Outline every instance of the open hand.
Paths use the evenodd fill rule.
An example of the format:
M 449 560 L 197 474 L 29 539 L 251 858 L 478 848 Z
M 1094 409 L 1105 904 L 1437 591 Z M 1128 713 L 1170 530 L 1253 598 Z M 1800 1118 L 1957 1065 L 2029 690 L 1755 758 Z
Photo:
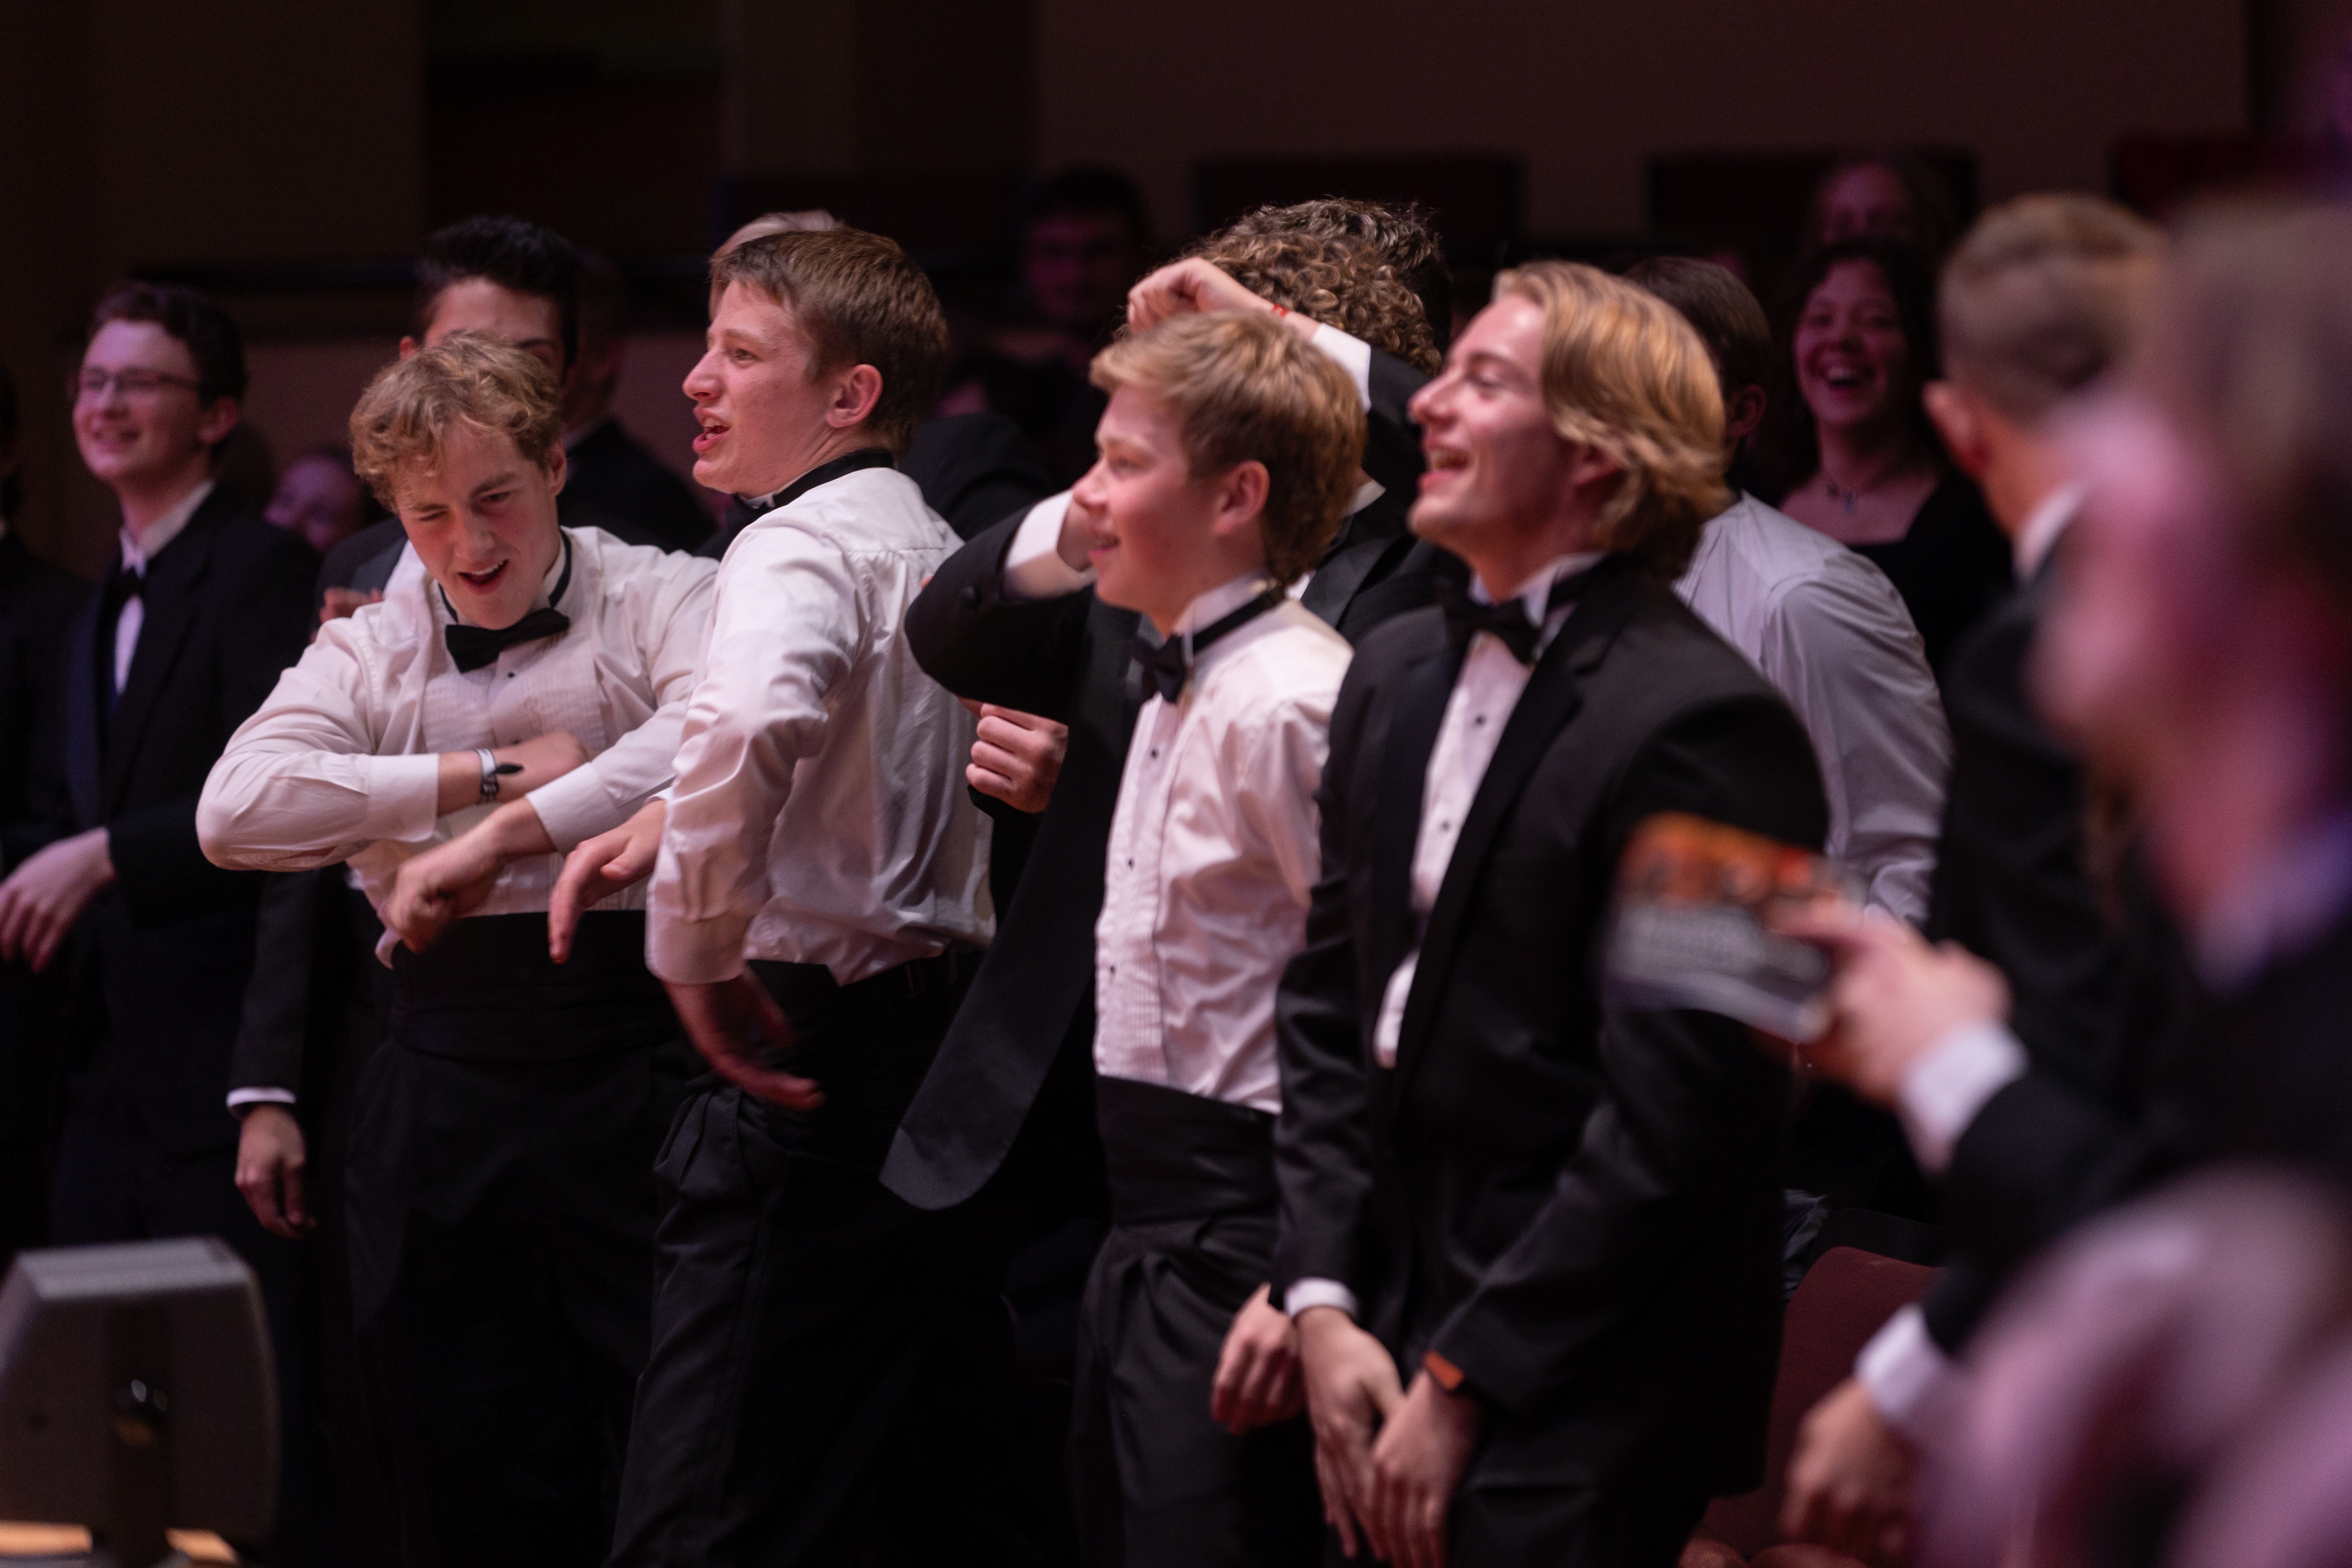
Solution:
M 1234 1435 L 1295 1416 L 1304 1407 L 1304 1387 L 1299 1365 L 1297 1331 L 1286 1313 L 1270 1304 L 1270 1286 L 1261 1285 L 1239 1311 L 1226 1336 L 1213 1384 L 1211 1415 Z
M 721 1077 L 758 1098 L 795 1109 L 809 1110 L 822 1103 L 823 1097 L 814 1082 L 762 1065 L 757 1054 L 763 1046 L 782 1049 L 794 1038 L 790 1024 L 770 994 L 747 972 L 725 982 L 694 984 L 672 983 L 667 985 L 675 1008 L 691 1041 Z
M 1910 1442 L 1882 1415 L 1867 1388 L 1851 1376 L 1820 1401 L 1804 1417 L 1789 1467 L 1780 1529 L 1789 1540 L 1822 1545 L 1876 1563 L 1904 1562 L 1907 1547 L 1916 1455 Z
M 115 880 L 107 828 L 98 827 L 48 845 L 27 858 L 0 885 L 0 959 L 24 962 L 36 972 L 46 971 L 70 931 L 98 894 Z
M 1382 1421 L 1402 1405 L 1404 1396 L 1394 1362 L 1380 1341 L 1337 1307 L 1312 1307 L 1297 1317 L 1306 1403 L 1316 1436 L 1316 1465 L 1326 1520 L 1339 1536 L 1344 1553 L 1352 1560 L 1358 1553 L 1360 1537 L 1368 1544 L 1373 1490 L 1371 1458 L 1375 1433 Z
M 1384 1424 L 1373 1447 L 1371 1510 L 1366 1521 L 1376 1552 L 1400 1568 L 1442 1568 L 1445 1561 L 1445 1527 L 1451 1501 L 1472 1457 L 1483 1421 L 1483 1408 L 1468 1394 L 1446 1392 L 1425 1370 L 1417 1374 L 1396 1414 Z
M 651 801 L 623 826 L 582 842 L 568 856 L 551 897 L 549 914 L 551 956 L 557 964 L 567 962 L 581 917 L 591 906 L 652 875 L 666 825 L 666 802 Z

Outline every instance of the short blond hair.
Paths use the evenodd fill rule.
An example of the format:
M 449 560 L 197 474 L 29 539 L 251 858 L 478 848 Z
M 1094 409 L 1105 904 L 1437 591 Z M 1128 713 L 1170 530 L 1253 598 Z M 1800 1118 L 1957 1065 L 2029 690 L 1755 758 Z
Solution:
M 562 444 L 562 422 L 557 383 L 541 358 L 484 332 L 466 330 L 384 367 L 372 381 L 352 414 L 349 425 L 353 469 L 387 508 L 398 510 L 394 484 L 400 468 L 420 460 L 430 469 L 438 464 L 449 430 L 461 425 L 486 434 L 508 436 L 524 458 L 546 471 Z
M 2019 197 L 1990 209 L 1972 226 L 1944 267 L 1937 295 L 1945 374 L 1977 391 L 2008 417 L 2037 424 L 2060 402 L 2102 376 L 2124 357 L 2150 309 L 2168 245 L 2158 228 L 2111 202 L 2079 195 L 2042 194 Z
M 1595 449 L 1621 465 L 1622 475 L 1602 510 L 1594 542 L 1670 579 L 1684 571 L 1704 523 L 1729 503 L 1722 479 L 1724 411 L 1717 369 L 1700 335 L 1675 308 L 1646 290 L 1580 263 L 1542 261 L 1503 271 L 1496 279 L 1493 299 L 1525 298 L 1543 311 L 1540 387 L 1554 427 L 1565 439 Z
M 1170 318 L 1141 333 L 1123 337 L 1097 355 L 1090 371 L 1094 384 L 1108 394 L 1131 384 L 1163 398 L 1178 411 L 1190 473 L 1198 479 L 1254 459 L 1265 466 L 1269 486 L 1259 522 L 1269 573 L 1286 584 L 1314 566 L 1334 536 L 1354 489 L 1364 441 L 1364 418 L 1354 384 L 1339 367 L 1269 314 L 1249 313 L 1186 314 Z

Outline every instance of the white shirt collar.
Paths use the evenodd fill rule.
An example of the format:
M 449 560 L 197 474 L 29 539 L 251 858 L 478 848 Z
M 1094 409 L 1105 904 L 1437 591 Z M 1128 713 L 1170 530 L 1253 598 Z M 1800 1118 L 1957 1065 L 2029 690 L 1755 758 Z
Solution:
M 208 478 L 199 482 L 174 506 L 142 531 L 134 531 L 127 521 L 121 528 L 119 533 L 123 566 L 143 575 L 152 563 L 182 531 L 215 488 L 215 481 Z
M 2210 986 L 2221 993 L 2240 989 L 2273 963 L 2307 948 L 2352 902 L 2352 806 L 2339 806 L 2232 880 L 2196 922 L 2193 932 L 2198 970 Z
M 1176 621 L 1174 634 L 1187 638 L 1187 658 L 1191 658 L 1190 639 L 1193 635 L 1246 604 L 1273 584 L 1272 578 L 1261 570 L 1253 570 L 1195 596 Z
M 2034 575 L 2078 511 L 2086 491 L 2080 483 L 2066 483 L 2049 493 L 2024 520 L 2012 544 L 2019 580 L 2029 580 Z
M 1547 619 L 1546 606 L 1552 587 L 1560 579 L 1598 563 L 1605 553 L 1598 551 L 1566 553 L 1548 563 L 1529 576 L 1514 595 L 1522 603 L 1530 621 L 1539 626 Z M 1474 600 L 1483 604 L 1495 603 L 1481 579 L 1474 573 L 1470 592 Z

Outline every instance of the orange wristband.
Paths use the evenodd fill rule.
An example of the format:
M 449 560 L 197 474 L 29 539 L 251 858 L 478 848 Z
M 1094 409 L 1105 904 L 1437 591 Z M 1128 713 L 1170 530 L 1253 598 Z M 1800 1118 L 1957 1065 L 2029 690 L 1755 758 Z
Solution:
M 1279 319 L 1288 316 L 1291 312 L 1287 308 L 1278 303 L 1274 303 L 1272 307 L 1273 313 Z
M 1423 1367 L 1437 1385 L 1449 1394 L 1460 1393 L 1466 1377 L 1460 1368 L 1435 1352 L 1424 1352 Z

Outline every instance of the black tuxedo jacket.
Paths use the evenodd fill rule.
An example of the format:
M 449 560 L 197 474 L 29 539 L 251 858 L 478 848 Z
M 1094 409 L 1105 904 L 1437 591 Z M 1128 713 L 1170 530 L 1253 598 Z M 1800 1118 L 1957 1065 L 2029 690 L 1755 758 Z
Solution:
M 1026 509 L 979 535 L 942 566 L 909 612 L 907 636 L 924 669 L 958 695 L 1052 718 L 1069 726 L 1068 748 L 1018 891 L 1000 914 L 996 939 L 895 1140 L 882 1180 L 917 1206 L 942 1209 L 973 1196 L 1005 1161 L 1058 1062 L 1064 1080 L 1090 1083 L 1095 924 L 1100 910 L 1108 833 L 1141 693 L 1127 647 L 1139 617 L 1102 604 L 1090 590 L 1051 601 L 1011 601 L 1002 595 L 1003 563 Z M 1404 518 L 1421 465 L 1418 436 L 1404 409 L 1423 379 L 1409 366 L 1374 351 L 1365 468 L 1384 493 L 1349 519 L 1311 580 L 1301 602 L 1353 641 L 1392 615 L 1430 603 L 1439 576 L 1463 576 L 1460 562 L 1411 537 Z M 1042 1135 L 1048 1148 L 1094 1148 L 1088 1103 L 1082 1093 L 1070 1098 L 1068 1125 Z
M 564 497 L 572 498 L 574 506 L 635 525 L 665 550 L 691 551 L 709 538 L 714 529 L 714 518 L 692 487 L 635 441 L 615 419 L 607 418 L 569 449 Z
M 2090 793 L 2082 764 L 2036 715 L 2027 691 L 2028 667 L 2039 623 L 2054 585 L 2055 551 L 2036 575 L 2008 596 L 1955 654 L 1942 689 L 1955 746 L 1927 926 L 1931 939 L 1956 941 L 2003 971 L 2013 995 L 2012 1026 L 2027 1048 L 2062 1073 L 2090 1075 L 2108 1038 L 2122 955 L 2119 929 L 2105 910 L 2087 867 Z
M 1618 859 L 1633 828 L 1654 813 L 1683 810 L 1815 848 L 1827 832 L 1826 799 L 1804 731 L 1772 688 L 1656 582 L 1616 557 L 1604 562 L 1560 633 L 1539 658 L 1475 798 L 1424 931 L 1393 1069 L 1377 1065 L 1372 1035 L 1388 980 L 1417 939 L 1409 889 L 1428 763 L 1462 661 L 1436 609 L 1399 616 L 1364 641 L 1339 697 L 1320 794 L 1323 877 L 1276 1003 L 1284 1096 L 1276 1143 L 1284 1212 L 1274 1287 L 1320 1277 L 1346 1283 L 1409 1374 L 1430 1350 L 1457 1365 L 1490 1415 L 1474 1477 L 1483 1482 L 1610 1485 L 1631 1463 L 1662 1468 L 1680 1483 L 1735 1490 L 1757 1479 L 1777 1354 L 1787 1076 L 1738 1023 L 1699 1012 L 1625 1012 L 1603 1004 L 1600 959 Z
M 317 556 L 291 534 L 268 526 L 216 489 L 147 569 L 143 627 L 119 704 L 106 713 L 112 628 L 98 628 L 95 595 L 75 616 L 65 642 L 58 776 L 46 793 L 61 834 L 106 826 L 117 881 L 97 898 L 75 935 L 67 1025 L 78 1096 L 111 1099 L 126 1107 L 136 1128 L 168 1154 L 184 1155 L 234 1143 L 236 1126 L 222 1110 L 234 1037 L 252 963 L 261 874 L 225 871 L 205 858 L 195 831 L 195 807 L 206 776 L 236 728 L 257 709 L 307 643 Z

